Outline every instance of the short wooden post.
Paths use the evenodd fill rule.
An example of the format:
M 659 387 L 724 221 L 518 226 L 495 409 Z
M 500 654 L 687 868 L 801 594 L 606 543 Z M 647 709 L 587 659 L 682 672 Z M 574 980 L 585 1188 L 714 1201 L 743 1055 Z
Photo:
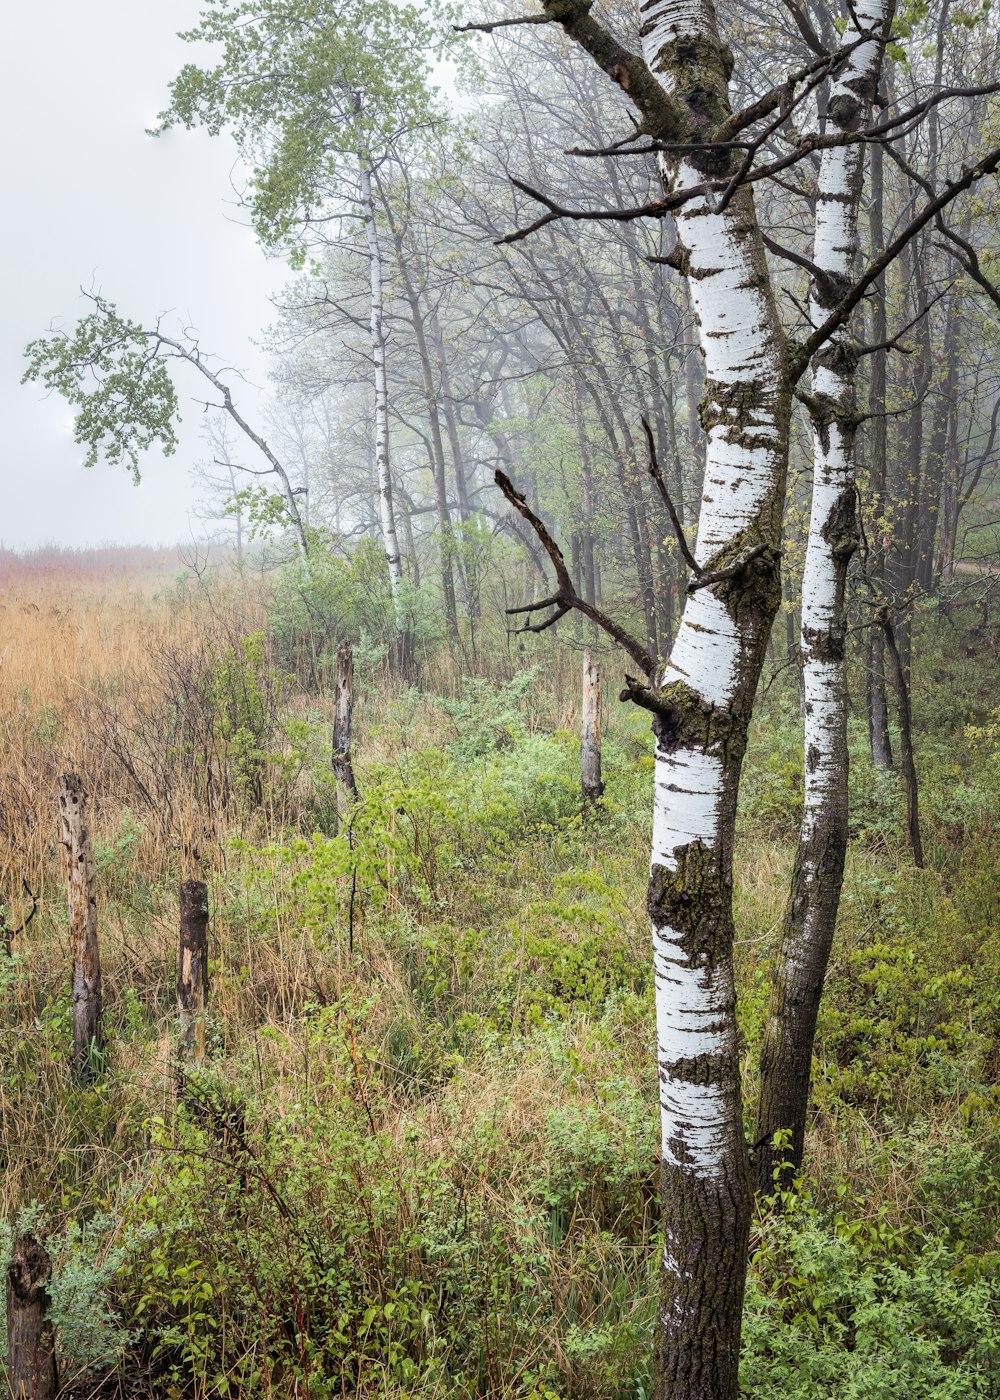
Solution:
M 593 659 L 591 652 L 588 647 L 583 653 L 583 673 L 581 747 L 581 783 L 585 814 L 593 812 L 605 790 L 601 775 L 601 698 L 600 667 Z
M 335 710 L 333 730 L 332 765 L 337 784 L 338 815 L 342 820 L 358 796 L 351 755 L 351 738 L 353 703 L 353 651 L 351 643 L 342 643 L 337 650 L 336 657 L 334 687 Z
M 200 1064 L 205 1056 L 205 1012 L 208 994 L 208 889 L 204 882 L 189 879 L 181 884 L 179 898 L 180 913 L 177 994 L 177 1005 L 181 1031 L 180 1054 Z
M 51 1261 L 43 1245 L 28 1233 L 15 1238 L 11 1261 L 6 1271 L 7 1369 L 13 1400 L 54 1400 L 58 1389 L 53 1330 L 47 1315 L 48 1305 L 47 1284 L 51 1275 Z
M 93 1077 L 96 1057 L 103 1048 L 101 998 L 101 976 L 93 879 L 93 864 L 90 832 L 87 820 L 87 794 L 79 777 L 69 773 L 59 779 L 59 801 L 62 830 L 62 843 L 66 852 L 72 962 L 72 1011 L 75 1073 L 82 1082 Z

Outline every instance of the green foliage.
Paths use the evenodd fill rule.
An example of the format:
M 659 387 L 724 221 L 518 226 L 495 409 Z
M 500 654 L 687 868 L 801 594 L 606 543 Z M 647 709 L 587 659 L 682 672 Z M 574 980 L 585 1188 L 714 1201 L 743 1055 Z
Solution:
M 556 875 L 553 898 L 528 903 L 522 916 L 521 936 L 508 955 L 508 993 L 514 1013 L 519 1012 L 529 1022 L 538 1022 L 547 1014 L 579 1007 L 599 1016 L 609 996 L 624 991 L 640 994 L 651 984 L 644 938 L 641 956 L 637 956 L 631 933 L 631 914 L 622 902 L 620 891 L 595 871 L 584 875 Z
M 972 984 L 971 971 L 957 967 L 943 973 L 933 971 L 911 946 L 903 942 L 879 943 L 854 951 L 837 974 L 864 990 L 859 1008 L 842 1012 L 833 998 L 823 1014 L 821 1035 L 824 1054 L 828 1057 L 823 1077 L 835 1086 L 837 1096 L 852 1102 L 892 1102 L 901 1083 L 920 1070 L 921 1093 L 947 1094 L 962 1082 L 980 1042 L 970 1030 L 965 1010 Z
M 281 696 L 282 681 L 270 666 L 266 653 L 266 638 L 261 631 L 240 639 L 236 645 L 226 649 L 215 664 L 210 680 L 210 697 L 217 733 L 227 752 L 238 794 L 257 805 L 263 801 L 266 785 L 266 769 L 269 758 L 269 742 L 273 736 L 273 717 Z
M 317 0 L 206 0 L 199 23 L 182 37 L 222 49 L 216 67 L 185 66 L 171 85 L 171 105 L 160 117 L 161 127 L 204 125 L 213 135 L 229 128 L 253 169 L 251 197 L 255 226 L 264 243 L 281 243 L 332 198 L 339 202 L 346 177 L 355 183 L 358 163 L 386 153 L 401 133 L 428 123 L 433 110 L 428 68 L 432 55 L 450 41 L 447 10 L 438 6 L 386 5 L 377 0 L 352 0 L 337 9 Z
M 66 1378 L 110 1370 L 118 1363 L 135 1336 L 123 1326 L 112 1304 L 114 1281 L 127 1256 L 124 1246 L 112 1241 L 117 1223 L 105 1214 L 97 1214 L 84 1226 L 73 1220 L 61 1232 L 48 1228 L 44 1211 L 36 1204 L 22 1212 L 13 1224 L 0 1223 L 0 1259 L 8 1260 L 14 1237 L 27 1230 L 43 1238 L 52 1263 L 52 1277 L 48 1290 L 50 1302 L 49 1314 L 55 1329 L 60 1374 Z M 6 1359 L 6 1331 L 0 1334 L 0 1358 Z
M 454 726 L 457 735 L 449 744 L 449 750 L 461 761 L 469 761 L 511 746 L 516 740 L 524 738 L 526 730 L 522 707 L 538 679 L 537 668 L 528 668 L 505 684 L 497 687 L 484 680 L 473 677 L 463 677 L 461 698 L 454 700 L 443 698 L 437 702 Z
M 273 529 L 286 530 L 292 526 L 292 520 L 287 501 L 284 495 L 270 491 L 260 483 L 239 489 L 227 502 L 225 510 L 226 515 L 243 514 L 249 525 L 248 536 L 251 540 L 269 535 Z
M 31 341 L 25 350 L 28 365 L 21 382 L 41 382 L 48 390 L 58 392 L 77 411 L 74 423 L 74 440 L 88 449 L 84 465 L 91 467 L 102 458 L 115 465 L 123 463 L 138 482 L 140 455 L 158 443 L 166 456 L 172 454 L 176 446 L 175 424 L 179 418 L 176 393 L 164 360 L 159 355 L 159 337 L 121 316 L 113 304 L 96 295 L 93 310 L 78 322 L 72 334 L 61 332 Z
M 920 1230 L 901 1226 L 889 1204 L 873 1213 L 841 1186 L 833 1209 L 823 1210 L 814 1199 L 815 1184 L 806 1180 L 786 1199 L 783 1213 L 764 1222 L 749 1276 L 740 1391 L 751 1400 L 778 1395 L 795 1400 L 816 1400 L 831 1395 L 856 1400 L 887 1400 L 902 1393 L 931 1400 L 985 1400 L 1000 1393 L 1000 1271 L 997 1256 L 982 1269 L 968 1270 L 966 1256 L 939 1237 L 928 1240 Z

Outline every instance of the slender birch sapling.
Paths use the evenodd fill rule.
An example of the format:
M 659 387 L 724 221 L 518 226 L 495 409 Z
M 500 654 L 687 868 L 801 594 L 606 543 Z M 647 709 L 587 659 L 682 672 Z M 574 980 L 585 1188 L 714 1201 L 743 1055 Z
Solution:
M 858 543 L 854 449 L 856 426 L 856 353 L 846 319 L 813 357 L 811 393 L 804 395 L 812 418 L 814 455 L 812 500 L 802 588 L 801 641 L 804 693 L 805 794 L 800 834 L 763 1043 L 757 1123 L 755 1168 L 757 1191 L 768 1196 L 775 1188 L 775 1172 L 785 1181 L 802 1163 L 816 1020 L 839 907 L 848 835 L 847 679 L 845 653 L 847 626 L 845 596 L 848 565 Z M 821 324 L 840 302 L 856 275 L 859 213 L 863 186 L 864 146 L 857 142 L 829 147 L 822 152 L 817 193 L 810 312 L 814 324 Z M 827 106 L 827 127 L 848 137 L 868 123 L 873 106 L 892 9 L 891 0 L 858 0 L 844 34 L 847 59 L 831 85 Z M 775 1151 L 774 1138 L 779 1129 L 791 1132 L 790 1150 Z
M 171 105 L 160 115 L 161 130 L 174 125 L 205 126 L 213 135 L 228 128 L 253 172 L 246 198 L 261 243 L 290 252 L 294 265 L 303 264 L 309 246 L 325 243 L 361 216 L 370 271 L 370 323 L 374 388 L 375 456 L 380 526 L 395 615 L 398 659 L 404 673 L 411 664 L 412 639 L 409 634 L 390 454 L 389 405 L 383 299 L 384 275 L 373 191 L 373 172 L 399 144 L 430 123 L 436 110 L 428 74 L 430 59 L 446 40 L 437 6 L 387 5 L 378 0 L 351 0 L 339 7 L 317 7 L 302 0 L 207 0 L 197 25 L 181 37 L 213 46 L 221 57 L 215 67 L 185 66 L 171 85 Z

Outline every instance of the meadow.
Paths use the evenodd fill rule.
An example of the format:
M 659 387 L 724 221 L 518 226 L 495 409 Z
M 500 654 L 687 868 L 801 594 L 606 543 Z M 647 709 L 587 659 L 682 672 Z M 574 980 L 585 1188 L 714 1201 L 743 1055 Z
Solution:
M 604 803 L 595 818 L 580 813 L 579 652 L 571 636 L 483 644 L 474 670 L 440 644 L 422 656 L 417 685 L 400 686 L 374 647 L 358 651 L 354 760 L 361 796 L 348 821 L 339 822 L 330 759 L 330 674 L 277 610 L 268 579 L 88 565 L 63 557 L 20 568 L 6 558 L 0 616 L 0 919 L 12 933 L 0 970 L 0 1250 L 29 1225 L 53 1255 L 52 1307 L 64 1396 L 569 1400 L 639 1400 L 647 1395 L 658 1260 L 658 1113 L 646 891 L 653 743 L 642 715 L 617 703 L 618 659 L 604 654 Z M 913 697 L 927 868 L 910 862 L 896 777 L 871 768 L 863 703 L 851 715 L 851 842 L 840 922 L 818 1033 L 806 1170 L 779 1204 L 762 1202 L 754 1232 L 741 1384 L 745 1397 L 970 1400 L 1000 1395 L 1000 886 L 996 874 L 1000 720 L 994 681 L 1000 631 L 986 609 L 960 605 L 918 612 Z M 770 964 L 785 902 L 802 800 L 801 725 L 795 667 L 777 665 L 759 705 L 746 762 L 734 891 L 746 1104 L 753 1105 Z M 94 1082 L 80 1086 L 71 1075 L 69 951 L 56 800 L 58 774 L 74 770 L 91 793 L 107 1043 Z M 210 886 L 210 986 L 204 1063 L 178 1062 L 176 1016 L 177 885 L 194 876 Z

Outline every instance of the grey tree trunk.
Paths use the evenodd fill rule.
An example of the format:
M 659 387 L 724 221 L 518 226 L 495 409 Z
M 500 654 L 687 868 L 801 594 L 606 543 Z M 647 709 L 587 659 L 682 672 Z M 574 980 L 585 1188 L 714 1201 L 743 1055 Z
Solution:
M 957 298 L 953 295 L 949 301 L 938 377 L 939 389 L 934 411 L 923 480 L 923 497 L 918 525 L 916 576 L 920 586 L 927 594 L 934 590 L 934 567 L 939 517 L 944 485 L 948 472 L 949 425 L 958 387 L 959 314 Z
M 405 296 L 410 309 L 410 317 L 421 367 L 425 409 L 430 432 L 432 474 L 435 488 L 443 599 L 446 624 L 450 638 L 454 641 L 459 640 L 459 631 L 454 574 L 455 548 L 447 496 L 446 468 L 438 400 L 424 323 L 424 315 L 417 288 L 409 271 L 407 250 L 404 245 L 402 233 L 393 217 L 390 205 L 386 202 L 385 207 Z
M 205 1058 L 205 1016 L 208 994 L 208 889 L 204 882 L 189 879 L 181 884 L 179 895 L 179 933 L 177 1005 L 180 1028 L 180 1055 L 200 1065 Z
M 884 636 L 893 684 L 896 691 L 900 731 L 900 766 L 903 778 L 907 809 L 907 831 L 914 863 L 919 870 L 924 867 L 924 859 L 919 814 L 919 793 L 912 734 L 912 720 L 908 678 L 889 609 L 885 607 L 880 614 L 879 619 Z
M 872 416 L 869 433 L 870 463 L 868 490 L 869 543 L 872 551 L 868 566 L 875 582 L 884 588 L 885 568 L 887 449 L 887 350 L 881 349 L 872 353 L 869 410 Z M 868 628 L 866 678 L 870 748 L 873 764 L 885 772 L 893 767 L 886 685 L 883 635 L 879 627 Z M 871 194 L 869 218 L 870 256 L 877 260 L 885 250 L 884 216 L 884 155 L 881 145 L 875 141 L 871 148 Z M 872 316 L 871 341 L 882 346 L 888 338 L 885 273 L 876 280 L 871 292 Z
M 844 325 L 813 358 L 809 406 L 814 432 L 813 494 L 802 589 L 801 645 L 805 694 L 805 791 L 802 822 L 762 1050 L 760 1095 L 757 1114 L 755 1175 L 757 1191 L 766 1196 L 774 1190 L 776 1173 L 785 1182 L 802 1163 L 816 1020 L 838 912 L 848 835 L 847 675 L 845 653 L 847 624 L 845 598 L 847 569 L 858 542 L 855 496 L 855 368 L 848 326 Z M 858 243 L 857 223 L 863 184 L 863 144 L 825 148 L 820 167 L 813 259 L 818 269 L 811 291 L 811 316 L 820 325 L 841 300 L 854 274 Z M 883 32 L 890 16 L 888 0 L 860 0 L 846 29 L 845 42 L 856 46 L 830 88 L 826 128 L 847 135 L 866 124 L 876 94 L 884 42 L 876 38 L 859 44 L 862 32 Z M 790 1149 L 776 1150 L 773 1137 L 780 1129 L 791 1133 Z
M 333 732 L 332 764 L 337 786 L 338 817 L 342 822 L 359 795 L 353 769 L 351 745 L 353 706 L 353 651 L 351 643 L 343 643 L 337 648 L 334 684 L 335 710 Z
M 7 1367 L 12 1400 L 55 1400 L 58 1388 L 53 1329 L 47 1316 L 48 1306 L 47 1285 L 51 1276 L 51 1261 L 43 1245 L 30 1234 L 23 1234 L 14 1240 L 11 1262 L 6 1271 Z
M 91 836 L 87 819 L 87 796 L 80 777 L 68 773 L 59 779 L 59 802 L 63 843 L 66 859 L 72 962 L 72 1007 L 74 1072 L 79 1080 L 87 1081 L 94 1077 L 103 1045 L 101 1003 L 101 976 L 93 879 Z
M 581 780 L 584 814 L 592 813 L 599 803 L 604 791 L 601 770 L 601 677 L 599 665 L 595 661 L 588 647 L 583 653 L 582 682 L 581 761 Z

